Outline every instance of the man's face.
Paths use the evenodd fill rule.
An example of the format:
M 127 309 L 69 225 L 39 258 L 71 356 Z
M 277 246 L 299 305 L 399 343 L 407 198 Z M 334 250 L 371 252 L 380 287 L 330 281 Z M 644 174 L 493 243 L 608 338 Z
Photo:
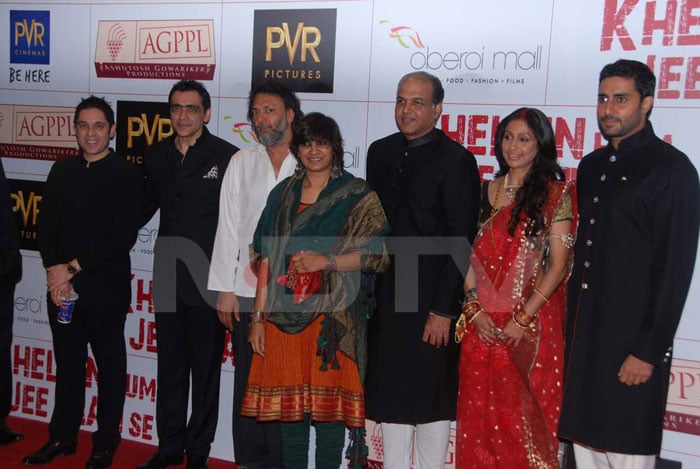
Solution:
M 205 123 L 209 122 L 211 113 L 211 109 L 204 110 L 201 98 L 198 92 L 194 90 L 186 91 L 175 91 L 171 97 L 170 106 L 170 115 L 173 127 L 177 135 L 182 138 L 190 138 L 195 139 L 200 136 Z
M 109 153 L 109 142 L 114 136 L 116 129 L 116 123 L 110 126 L 102 110 L 95 108 L 88 108 L 80 111 L 75 126 L 77 142 L 85 157 L 89 161 L 105 156 Z
M 295 116 L 293 109 L 286 109 L 283 99 L 275 95 L 262 93 L 258 93 L 254 98 L 251 107 L 251 119 L 255 133 L 261 143 L 266 146 L 275 146 L 284 142 L 288 142 L 291 137 L 291 124 Z
M 600 82 L 598 94 L 597 117 L 600 131 L 612 144 L 616 148 L 623 139 L 640 131 L 646 124 L 646 115 L 653 104 L 653 97 L 642 98 L 639 92 L 635 89 L 634 79 L 623 77 L 609 77 Z
M 413 140 L 422 137 L 431 131 L 434 127 L 436 120 L 442 112 L 442 104 L 432 105 L 432 95 L 433 89 L 431 83 L 423 78 L 414 76 L 408 78 L 401 83 L 398 89 L 395 107 L 395 118 L 397 126 L 401 133 L 409 140 Z

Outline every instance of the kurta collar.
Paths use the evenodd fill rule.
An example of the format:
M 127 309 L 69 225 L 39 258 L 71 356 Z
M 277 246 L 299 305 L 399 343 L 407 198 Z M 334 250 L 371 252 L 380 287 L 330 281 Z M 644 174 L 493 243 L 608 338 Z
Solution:
M 411 140 L 406 139 L 402 134 L 402 137 L 404 142 L 408 148 L 413 148 L 421 146 L 426 144 L 438 138 L 440 131 L 434 128 L 430 132 L 424 136 L 417 139 Z
M 96 161 L 92 162 L 87 161 L 84 156 L 84 153 L 81 151 L 79 155 L 80 159 L 81 165 L 87 167 L 92 167 L 100 165 L 112 159 L 114 155 L 114 150 L 110 149 L 109 153 L 104 157 Z
M 207 139 L 210 134 L 206 125 L 203 125 L 202 132 L 200 136 L 190 148 L 194 148 L 199 146 Z M 171 146 L 178 151 L 176 143 L 177 134 L 173 132 L 173 134 L 169 139 Z

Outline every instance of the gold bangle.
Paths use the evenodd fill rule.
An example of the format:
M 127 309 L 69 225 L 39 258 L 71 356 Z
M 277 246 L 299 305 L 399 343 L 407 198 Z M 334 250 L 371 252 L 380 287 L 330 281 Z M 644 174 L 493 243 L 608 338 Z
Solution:
M 512 318 L 513 323 L 519 328 L 527 330 L 533 327 L 532 323 L 522 324 L 518 319 L 515 313 L 513 313 Z
M 547 303 L 549 302 L 549 298 L 546 297 L 539 289 L 535 288 L 534 287 L 533 292 L 537 295 L 542 299 L 543 299 L 545 303 Z

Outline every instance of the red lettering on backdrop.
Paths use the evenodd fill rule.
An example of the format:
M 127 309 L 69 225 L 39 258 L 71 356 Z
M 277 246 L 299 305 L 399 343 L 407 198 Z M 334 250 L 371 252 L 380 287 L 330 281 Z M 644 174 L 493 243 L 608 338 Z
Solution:
M 622 4 L 618 9 L 617 0 L 605 0 L 600 51 L 606 51 L 611 50 L 614 35 L 617 35 L 623 50 L 635 50 L 636 48 L 625 25 L 626 20 L 637 4 L 640 0 L 624 0 Z
M 133 411 L 129 418 L 130 424 L 128 430 L 129 434 L 134 437 L 140 437 L 141 439 L 149 441 L 153 439 L 153 423 L 154 419 L 153 415 L 144 414 L 143 415 Z
M 13 393 L 14 401 L 11 406 L 11 411 L 15 412 L 19 411 L 23 414 L 28 415 L 35 415 L 41 417 L 48 417 L 47 411 L 49 391 L 47 387 L 31 385 L 17 381 L 15 384 Z
M 98 398 L 95 394 L 95 396 L 90 397 L 88 410 L 84 414 L 81 421 L 81 425 L 89 426 L 93 424 L 96 420 L 96 414 L 97 408 Z
M 574 159 L 579 160 L 583 158 L 584 140 L 585 135 L 586 119 L 581 117 L 575 119 L 573 134 L 565 118 L 557 117 L 554 124 L 555 132 L 555 137 L 557 152 L 557 156 L 561 158 L 563 154 L 564 141 L 568 146 Z
M 684 0 L 682 3 L 678 32 L 677 45 L 700 45 L 700 32 L 695 34 L 691 34 L 691 28 L 700 26 L 700 15 L 696 16 L 692 14 L 693 10 L 700 8 L 700 0 Z
M 665 16 L 657 20 L 655 16 L 656 5 L 658 3 L 654 1 L 646 3 L 645 12 L 645 17 L 643 27 L 642 44 L 647 45 L 651 45 L 653 40 L 653 31 L 658 30 L 663 31 L 662 45 L 667 46 L 672 45 L 675 31 L 675 23 L 677 4 L 677 0 L 668 0 L 666 4 Z
M 151 402 L 155 402 L 156 396 L 156 378 L 147 378 L 139 375 L 127 374 L 127 379 L 126 396 L 131 399 L 145 400 L 147 397 Z
M 55 375 L 53 355 L 53 350 L 38 347 L 22 346 L 15 344 L 13 362 L 13 374 L 23 376 L 29 378 L 51 382 L 55 382 Z

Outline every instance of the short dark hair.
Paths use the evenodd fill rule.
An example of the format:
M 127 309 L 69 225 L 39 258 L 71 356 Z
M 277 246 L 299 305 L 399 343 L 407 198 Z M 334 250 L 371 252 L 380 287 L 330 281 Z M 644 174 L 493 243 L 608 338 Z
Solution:
M 434 75 L 423 71 L 418 71 L 409 73 L 403 76 L 400 80 L 397 88 L 401 86 L 404 81 L 410 78 L 420 78 L 428 82 L 432 85 L 432 104 L 435 105 L 442 103 L 444 99 L 444 89 L 440 79 Z
M 599 77 L 599 85 L 604 79 L 612 77 L 620 77 L 633 79 L 635 84 L 635 88 L 643 100 L 647 96 L 653 97 L 655 92 L 656 79 L 653 73 L 645 63 L 634 60 L 620 59 L 615 62 L 605 65 L 601 71 Z M 651 107 L 647 115 L 647 119 L 651 112 Z
M 110 127 L 115 124 L 115 114 L 109 103 L 103 98 L 92 95 L 87 98 L 83 98 L 77 106 L 75 110 L 73 123 L 77 126 L 79 113 L 83 110 L 93 108 L 102 111 Z
M 170 103 L 175 92 L 196 91 L 200 96 L 203 107 L 205 111 L 211 108 L 211 96 L 202 83 L 194 80 L 181 80 L 175 83 L 170 91 L 168 98 L 168 103 Z
M 343 159 L 344 153 L 342 136 L 339 128 L 335 120 L 330 117 L 318 112 L 312 112 L 303 117 L 296 126 L 293 127 L 293 136 L 290 150 L 297 159 L 299 159 L 298 154 L 299 147 L 312 141 L 319 143 L 326 143 L 330 144 L 333 153 L 332 170 L 332 175 L 339 176 L 343 166 Z
M 294 114 L 294 119 L 292 123 L 292 128 L 300 121 L 303 116 L 300 106 L 300 101 L 293 91 L 286 85 L 279 81 L 275 80 L 266 80 L 250 91 L 248 98 L 248 108 L 247 117 L 249 121 L 252 121 L 252 107 L 255 97 L 259 94 L 267 94 L 276 96 L 283 100 L 285 108 L 293 110 Z

